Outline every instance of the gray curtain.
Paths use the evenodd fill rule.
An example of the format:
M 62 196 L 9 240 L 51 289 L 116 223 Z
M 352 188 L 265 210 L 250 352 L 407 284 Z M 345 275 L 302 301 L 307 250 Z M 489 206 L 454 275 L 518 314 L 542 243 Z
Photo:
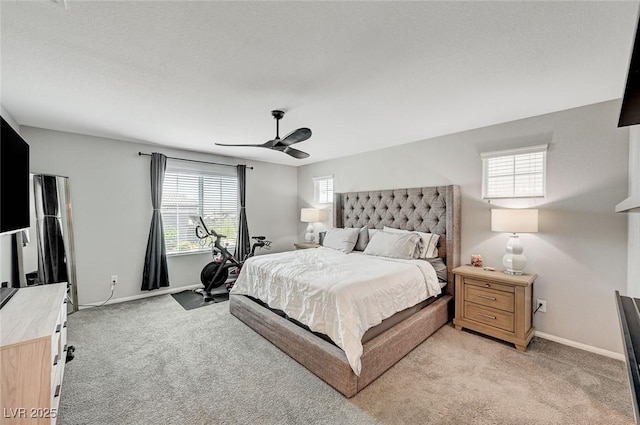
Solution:
M 245 206 L 246 190 L 246 165 L 237 165 L 238 191 L 238 195 L 240 206 L 240 211 L 236 247 L 234 255 L 236 259 L 241 260 L 249 253 L 251 248 L 250 243 L 250 239 L 246 216 Z
M 59 201 L 56 177 L 47 175 L 34 175 L 34 206 L 36 211 L 38 239 L 38 280 L 41 285 L 68 281 L 67 274 L 66 255 L 62 233 L 59 205 Z
M 151 162 L 151 197 L 153 208 L 153 212 L 150 229 L 146 252 L 141 290 L 151 290 L 169 286 L 168 270 L 166 258 L 166 251 L 161 211 L 162 195 L 162 191 L 167 159 L 165 155 L 158 153 L 152 153 Z

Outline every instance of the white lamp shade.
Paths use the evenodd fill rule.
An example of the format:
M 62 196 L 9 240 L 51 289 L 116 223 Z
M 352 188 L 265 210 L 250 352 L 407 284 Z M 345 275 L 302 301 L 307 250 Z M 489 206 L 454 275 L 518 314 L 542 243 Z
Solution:
M 538 209 L 491 209 L 491 230 L 494 232 L 521 233 L 538 233 Z
M 301 222 L 312 223 L 314 223 L 322 221 L 322 217 L 321 210 L 312 208 L 302 208 L 301 211 L 301 219 L 300 217 Z

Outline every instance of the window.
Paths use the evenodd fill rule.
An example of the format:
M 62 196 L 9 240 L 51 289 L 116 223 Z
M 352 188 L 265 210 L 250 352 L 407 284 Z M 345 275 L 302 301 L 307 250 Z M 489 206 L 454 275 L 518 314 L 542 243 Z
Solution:
M 238 220 L 238 209 L 237 178 L 235 173 L 188 170 L 189 171 L 171 169 L 166 172 L 163 185 L 162 210 L 166 249 L 168 254 L 209 251 L 210 247 L 201 245 L 199 240 L 195 234 L 195 225 L 189 216 L 202 216 L 209 227 L 221 234 L 226 236 L 230 252 L 234 249 L 236 243 Z
M 483 199 L 506 198 L 541 197 L 545 196 L 546 166 L 546 160 L 547 144 L 543 145 L 481 154 L 483 165 L 483 172 L 482 195 Z
M 318 177 L 314 178 L 314 203 L 333 203 L 333 176 L 326 176 L 322 177 Z

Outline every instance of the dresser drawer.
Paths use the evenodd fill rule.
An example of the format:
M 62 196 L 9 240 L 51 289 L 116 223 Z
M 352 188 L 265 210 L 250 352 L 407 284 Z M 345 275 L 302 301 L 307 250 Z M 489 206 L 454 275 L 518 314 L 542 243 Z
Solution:
M 511 332 L 514 332 L 514 314 L 469 302 L 464 302 L 464 317 L 468 319 Z
M 486 306 L 510 312 L 514 312 L 514 294 L 493 289 L 471 285 L 465 285 L 464 288 L 465 293 L 463 298 L 467 301 Z
M 467 285 L 479 286 L 479 287 L 495 289 L 496 290 L 511 293 L 513 294 L 515 291 L 513 286 L 490 282 L 478 280 L 472 278 L 464 277 L 464 284 Z

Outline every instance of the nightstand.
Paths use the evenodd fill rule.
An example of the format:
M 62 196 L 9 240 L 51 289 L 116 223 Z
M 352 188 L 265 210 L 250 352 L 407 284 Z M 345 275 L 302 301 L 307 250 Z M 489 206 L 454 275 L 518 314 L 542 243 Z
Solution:
M 525 351 L 528 344 L 532 338 L 535 329 L 532 324 L 533 308 L 533 284 L 537 276 L 536 274 L 508 275 L 499 270 L 491 271 L 476 267 L 468 266 L 462 266 L 453 270 L 455 277 L 455 313 L 454 324 L 456 329 L 467 328 L 514 344 L 519 351 Z
M 305 249 L 316 248 L 320 246 L 322 246 L 318 243 L 294 243 L 294 247 L 297 249 Z

